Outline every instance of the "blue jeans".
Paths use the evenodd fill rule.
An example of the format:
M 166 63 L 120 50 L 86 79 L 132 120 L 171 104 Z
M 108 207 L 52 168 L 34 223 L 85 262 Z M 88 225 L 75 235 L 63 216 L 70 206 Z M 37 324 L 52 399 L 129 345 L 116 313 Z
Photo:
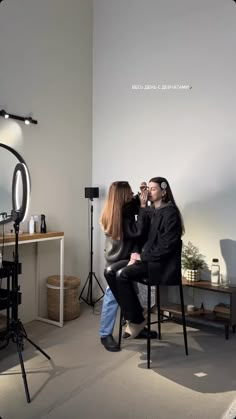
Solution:
M 100 337 L 105 337 L 109 335 L 112 335 L 114 326 L 115 324 L 118 307 L 118 304 L 109 286 L 108 288 L 107 286 L 103 300 L 102 310 L 101 314 L 100 327 L 99 331 Z

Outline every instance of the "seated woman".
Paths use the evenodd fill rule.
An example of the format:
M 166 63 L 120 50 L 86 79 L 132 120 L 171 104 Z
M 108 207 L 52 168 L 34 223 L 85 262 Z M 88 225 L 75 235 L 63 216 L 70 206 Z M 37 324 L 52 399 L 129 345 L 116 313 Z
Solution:
M 153 203 L 154 209 L 151 217 L 151 221 L 148 239 L 143 248 L 140 254 L 138 252 L 131 255 L 132 265 L 125 267 L 115 274 L 111 271 L 107 272 L 106 279 L 121 308 L 125 318 L 128 322 L 128 327 L 126 330 L 133 339 L 142 330 L 146 323 L 141 305 L 133 286 L 134 281 L 139 282 L 146 278 L 150 284 L 177 285 L 181 280 L 181 237 L 184 231 L 184 228 L 180 212 L 176 204 L 168 181 L 162 177 L 156 177 L 149 180 L 148 191 L 148 199 Z
M 101 216 L 100 223 L 106 235 L 105 246 L 105 258 L 106 262 L 105 277 L 107 277 L 108 272 L 114 274 L 129 263 L 130 256 L 132 252 L 140 250 L 147 237 L 147 217 L 144 209 L 146 205 L 146 194 L 142 191 L 139 199 L 134 199 L 131 187 L 127 181 L 120 181 L 112 183 L 109 189 L 108 196 Z M 112 335 L 117 313 L 118 305 L 116 300 L 110 288 L 108 286 L 104 295 L 100 325 L 100 331 L 101 342 L 107 350 L 115 352 L 119 350 L 119 346 L 115 341 Z M 138 215 L 137 221 L 134 220 L 137 213 Z

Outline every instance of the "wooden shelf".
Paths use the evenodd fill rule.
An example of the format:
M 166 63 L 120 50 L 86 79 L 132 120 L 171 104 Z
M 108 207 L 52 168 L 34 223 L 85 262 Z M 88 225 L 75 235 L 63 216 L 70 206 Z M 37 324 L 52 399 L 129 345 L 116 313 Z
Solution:
M 229 303 L 228 307 L 224 307 L 215 311 L 211 310 L 204 309 L 203 312 L 198 309 L 194 311 L 187 311 L 187 307 L 185 305 L 185 315 L 188 320 L 194 322 L 195 319 L 198 322 L 216 324 L 220 324 L 224 326 L 225 330 L 225 336 L 227 340 L 229 336 L 229 326 L 233 326 L 232 327 L 233 332 L 235 332 L 236 324 L 236 286 L 231 286 L 227 288 L 220 286 L 213 286 L 210 281 L 195 281 L 197 282 L 187 281 L 184 277 L 182 280 L 183 288 L 187 288 L 189 287 L 202 290 L 206 292 L 214 292 L 225 295 L 228 295 L 230 303 Z M 161 312 L 168 312 L 174 316 L 181 317 L 181 308 L 180 304 L 168 303 L 164 305 L 161 305 Z
M 182 283 L 184 287 L 189 287 L 206 290 L 210 291 L 223 293 L 227 294 L 231 294 L 236 293 L 236 287 L 232 286 L 225 288 L 221 286 L 213 286 L 210 281 L 189 281 L 185 279 L 187 278 L 182 278 Z
M 53 238 L 58 237 L 62 237 L 64 236 L 64 232 L 49 232 L 45 233 L 36 233 L 32 234 L 26 233 L 19 234 L 18 239 L 19 243 L 25 242 L 38 241 Z M 15 242 L 15 234 L 13 233 L 11 234 L 7 234 L 4 236 L 4 240 L 1 236 L 0 241 L 0 243 L 3 243 L 3 241 L 6 245 L 7 243 L 14 244 Z
M 230 316 L 221 316 L 213 311 L 204 309 L 204 312 L 202 312 L 198 309 L 193 311 L 188 311 L 186 306 L 185 309 L 185 316 L 191 318 L 199 319 L 205 321 L 212 321 L 216 323 L 225 324 L 230 324 Z M 169 304 L 161 306 L 161 311 L 169 312 L 171 314 L 180 315 L 181 317 L 181 305 L 179 304 Z

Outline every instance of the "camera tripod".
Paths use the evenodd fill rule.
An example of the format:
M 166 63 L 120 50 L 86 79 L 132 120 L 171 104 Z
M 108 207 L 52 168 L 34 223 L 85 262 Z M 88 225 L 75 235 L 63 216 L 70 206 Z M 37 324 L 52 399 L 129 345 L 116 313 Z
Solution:
M 96 275 L 93 271 L 93 222 L 93 205 L 91 201 L 90 207 L 90 270 L 86 281 L 84 285 L 80 294 L 79 299 L 82 299 L 86 304 L 91 306 L 94 307 L 97 302 L 104 296 L 104 291 Z M 102 295 L 96 300 L 93 299 L 93 279 L 95 280 L 100 289 L 102 293 Z M 84 291 L 87 285 L 87 297 L 85 298 L 82 296 Z M 90 200 L 93 201 L 93 198 L 90 198 Z
M 11 318 L 9 322 L 8 329 L 5 337 L 6 343 L 5 347 L 9 344 L 10 340 L 17 345 L 17 349 L 20 362 L 25 391 L 26 397 L 28 404 L 31 401 L 29 391 L 22 353 L 24 348 L 24 338 L 48 359 L 51 359 L 47 353 L 45 352 L 28 337 L 24 327 L 22 323 L 18 317 L 19 293 L 20 288 L 18 284 L 19 265 L 18 246 L 19 222 L 18 215 L 18 211 L 14 211 L 12 217 L 14 221 L 15 239 L 15 249 L 14 258 L 13 269 L 11 269 L 12 283 L 12 290 L 10 293 L 11 297 L 9 297 L 8 305 L 12 306 L 11 314 Z M 9 289 L 8 292 L 9 295 Z

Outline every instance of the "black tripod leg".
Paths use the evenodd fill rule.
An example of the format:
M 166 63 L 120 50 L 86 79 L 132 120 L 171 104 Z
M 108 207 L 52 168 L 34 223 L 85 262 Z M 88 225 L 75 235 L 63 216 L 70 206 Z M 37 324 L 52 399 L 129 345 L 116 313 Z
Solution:
M 80 294 L 79 299 L 82 299 L 87 305 L 94 306 L 94 303 L 92 297 L 92 273 L 89 273 L 89 274 L 86 281 Z M 82 295 L 85 290 L 86 286 L 88 286 L 87 289 L 87 293 L 86 298 L 82 297 L 84 296 Z
M 30 343 L 40 352 L 48 359 L 50 360 L 51 359 L 49 355 L 44 351 L 28 337 L 27 333 L 22 323 L 20 323 L 20 330 L 21 328 L 20 333 L 23 338 L 24 338 Z
M 89 300 L 89 304 L 92 306 L 94 306 L 93 298 L 92 293 L 92 276 L 91 274 L 89 283 L 88 287 L 87 300 L 88 302 Z
M 104 295 L 104 290 L 101 285 L 94 272 L 92 272 L 92 277 L 94 277 L 94 278 L 97 283 L 99 287 L 102 292 L 101 298 L 100 296 L 97 300 L 93 301 L 92 290 L 92 281 L 91 279 L 90 286 L 91 287 L 90 290 L 91 294 L 90 295 L 90 301 L 93 303 L 90 305 L 95 305 L 97 302 L 101 300 L 101 299 Z
M 48 359 L 50 360 L 51 359 L 49 355 L 44 351 L 36 344 L 29 338 L 27 337 L 29 336 L 24 336 L 24 338 L 40 352 Z
M 89 276 L 90 278 L 89 274 L 84 285 L 80 294 L 79 299 L 82 298 L 82 295 L 89 280 Z
M 93 271 L 93 275 L 95 279 L 103 294 L 102 297 L 104 296 L 104 291 L 100 283 L 99 282 L 98 278 L 97 278 L 95 273 Z
M 21 341 L 22 339 L 17 336 L 16 338 L 16 342 L 19 358 L 22 372 L 22 376 L 24 384 L 26 397 L 28 403 L 30 403 L 30 396 L 27 381 L 26 374 L 24 366 L 24 363 L 22 355 L 22 346 L 23 346 Z

